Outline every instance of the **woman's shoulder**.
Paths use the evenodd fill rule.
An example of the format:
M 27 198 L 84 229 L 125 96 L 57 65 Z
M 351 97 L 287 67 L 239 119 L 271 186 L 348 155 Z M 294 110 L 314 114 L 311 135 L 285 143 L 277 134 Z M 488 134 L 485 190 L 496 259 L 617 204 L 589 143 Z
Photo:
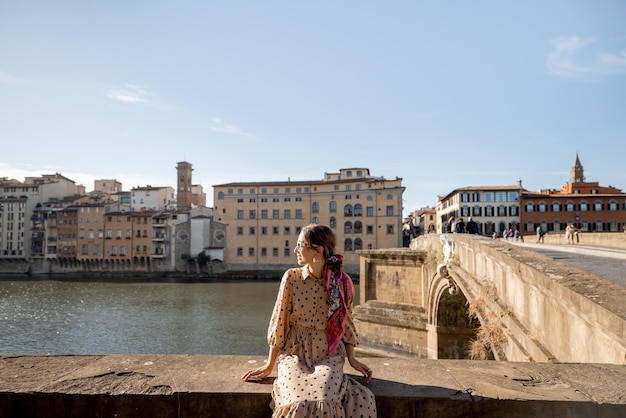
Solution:
M 289 280 L 293 280 L 302 276 L 302 267 L 294 267 L 296 268 L 291 268 L 287 270 L 284 272 L 282 280 L 284 281 Z

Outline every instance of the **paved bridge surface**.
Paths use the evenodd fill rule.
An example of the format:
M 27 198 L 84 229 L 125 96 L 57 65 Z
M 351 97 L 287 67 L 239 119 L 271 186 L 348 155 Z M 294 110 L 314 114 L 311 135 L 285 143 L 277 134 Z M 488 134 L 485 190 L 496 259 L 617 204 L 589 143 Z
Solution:
M 532 250 L 536 252 L 547 256 L 553 259 L 586 271 L 622 286 L 626 287 L 626 249 L 586 245 L 550 244 L 524 243 L 516 243 L 524 248 Z

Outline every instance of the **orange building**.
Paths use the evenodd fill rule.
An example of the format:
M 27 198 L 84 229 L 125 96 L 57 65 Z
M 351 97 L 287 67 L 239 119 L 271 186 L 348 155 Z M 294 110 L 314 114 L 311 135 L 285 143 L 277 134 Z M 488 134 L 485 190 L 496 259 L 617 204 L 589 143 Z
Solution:
M 575 228 L 587 232 L 612 232 L 623 231 L 626 220 L 626 193 L 612 186 L 604 187 L 597 182 L 585 182 L 583 167 L 577 154 L 572 168 L 570 182 L 566 183 L 560 190 L 543 190 L 536 192 L 524 190 L 521 196 L 521 213 L 520 222 L 524 234 L 534 234 L 537 226 L 541 225 L 544 231 L 560 233 L 564 231 L 568 224 L 573 224 Z

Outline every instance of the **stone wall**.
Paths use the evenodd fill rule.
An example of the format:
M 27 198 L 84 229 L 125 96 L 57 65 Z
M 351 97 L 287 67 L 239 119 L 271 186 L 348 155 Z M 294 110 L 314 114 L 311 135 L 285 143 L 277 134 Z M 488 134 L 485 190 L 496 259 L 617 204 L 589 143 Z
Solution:
M 195 355 L 121 354 L 105 356 L 0 355 L 0 418 L 112 417 L 187 418 L 203 416 L 218 418 L 269 418 L 272 385 L 276 373 L 258 383 L 240 381 L 244 372 L 265 360 L 263 356 L 217 356 Z M 513 363 L 509 362 L 446 360 L 410 360 L 394 358 L 362 358 L 373 370 L 373 378 L 368 386 L 375 394 L 379 418 L 464 418 L 581 417 L 616 418 L 626 416 L 626 401 L 623 384 L 626 379 L 626 368 L 618 365 Z M 345 372 L 360 380 L 351 368 L 346 364 Z
M 585 272 L 507 242 L 463 234 L 450 234 L 454 249 L 454 265 L 451 274 L 469 301 L 481 309 L 481 325 L 500 329 L 507 341 L 499 347 L 504 359 L 511 361 L 537 361 L 626 364 L 626 289 Z M 418 244 L 424 248 L 438 248 L 441 244 L 438 236 L 424 236 Z

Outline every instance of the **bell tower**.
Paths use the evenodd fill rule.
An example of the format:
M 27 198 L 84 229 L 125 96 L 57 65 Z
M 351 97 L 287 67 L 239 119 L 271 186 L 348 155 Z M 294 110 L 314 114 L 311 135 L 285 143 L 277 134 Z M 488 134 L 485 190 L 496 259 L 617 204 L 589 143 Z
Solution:
M 579 159 L 578 153 L 576 153 L 576 156 L 575 161 L 571 169 L 571 176 L 570 183 L 580 183 L 585 182 L 584 171 L 583 167 Z
M 187 211 L 192 208 L 192 173 L 193 169 L 191 164 L 183 161 L 177 164 L 177 210 Z

